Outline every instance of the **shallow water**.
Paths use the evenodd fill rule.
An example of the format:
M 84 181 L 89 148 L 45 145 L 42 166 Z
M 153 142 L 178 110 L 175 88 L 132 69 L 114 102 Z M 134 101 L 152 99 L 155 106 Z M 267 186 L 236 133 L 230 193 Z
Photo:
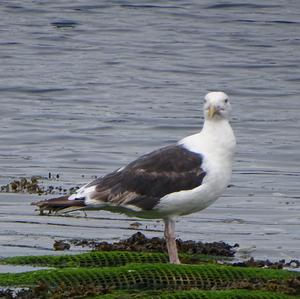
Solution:
M 300 258 L 300 208 L 299 181 L 300 71 L 300 1 L 278 1 L 266 5 L 258 1 L 245 2 L 229 1 L 155 1 L 100 1 L 29 1 L 2 1 L 0 13 L 0 58 L 1 62 L 0 83 L 0 183 L 5 184 L 12 179 L 22 176 L 60 174 L 60 184 L 69 187 L 87 182 L 94 176 L 100 176 L 121 166 L 142 154 L 171 143 L 200 129 L 202 122 L 202 98 L 206 91 L 220 89 L 230 94 L 233 107 L 232 123 L 238 140 L 238 146 L 232 181 L 233 185 L 217 203 L 205 211 L 183 218 L 177 226 L 180 238 L 211 241 L 220 240 L 239 243 L 256 257 L 287 258 Z M 128 229 L 131 219 L 102 212 L 88 214 L 88 218 L 36 217 L 32 207 L 27 204 L 33 199 L 29 196 L 5 195 L 0 196 L 0 256 L 19 254 L 34 254 L 51 250 L 53 238 L 94 237 L 110 239 L 128 236 L 133 232 Z M 159 235 L 162 227 L 155 222 L 141 222 L 155 230 L 147 234 Z
M 33 271 L 45 269 L 49 269 L 45 267 L 34 267 L 25 265 L 25 266 L 7 265 L 0 265 L 0 273 L 20 273 Z

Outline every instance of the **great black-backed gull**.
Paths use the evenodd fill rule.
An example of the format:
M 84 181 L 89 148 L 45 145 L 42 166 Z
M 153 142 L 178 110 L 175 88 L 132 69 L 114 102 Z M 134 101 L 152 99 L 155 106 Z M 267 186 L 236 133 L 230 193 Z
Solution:
M 180 263 L 178 256 L 175 235 L 175 217 L 196 212 L 204 209 L 213 203 L 223 192 L 231 180 L 232 164 L 236 143 L 234 134 L 228 120 L 231 112 L 231 108 L 228 96 L 223 92 L 210 92 L 205 96 L 204 107 L 205 120 L 201 132 L 187 137 L 172 145 L 162 148 L 140 157 L 126 166 L 93 181 L 82 187 L 73 195 L 45 200 L 33 203 L 43 210 L 55 211 L 64 213 L 80 209 L 86 210 L 91 209 L 101 209 L 144 218 L 163 219 L 165 223 L 165 236 L 170 263 Z

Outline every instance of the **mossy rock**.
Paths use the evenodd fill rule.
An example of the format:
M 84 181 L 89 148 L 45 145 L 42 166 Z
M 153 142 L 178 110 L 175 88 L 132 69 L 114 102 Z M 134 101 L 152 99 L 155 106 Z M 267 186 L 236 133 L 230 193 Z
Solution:
M 90 297 L 85 297 L 85 299 L 151 299 L 214 299 L 296 299 L 300 296 L 285 295 L 287 294 L 262 291 L 236 290 L 214 291 L 205 291 L 199 290 L 193 289 L 195 290 L 171 292 L 173 291 L 163 292 L 140 292 L 127 291 L 119 292 L 114 292 L 110 294 L 103 295 Z
M 132 263 L 168 263 L 168 255 L 164 253 L 145 252 L 147 253 L 139 252 L 117 251 L 93 251 L 87 253 L 72 255 L 50 256 L 52 255 L 38 256 L 22 256 L 12 257 L 0 260 L 0 264 L 25 265 L 59 267 L 59 268 L 66 267 L 107 267 L 120 266 Z M 219 260 L 224 260 L 224 257 L 220 257 L 196 254 L 196 255 L 180 254 L 180 258 L 183 263 L 190 263 L 194 264 L 206 262 L 215 262 Z
M 199 263 L 194 265 L 185 264 L 179 265 L 167 264 L 169 258 L 165 253 L 116 251 L 106 252 L 94 251 L 75 255 L 49 256 L 35 256 L 13 257 L 0 260 L 2 264 L 48 266 L 56 268 L 23 273 L 7 273 L 0 274 L 0 286 L 5 287 L 30 288 L 22 290 L 17 298 L 49 298 L 53 299 L 72 298 L 117 298 L 121 299 L 132 298 L 209 298 L 278 299 L 289 299 L 300 298 L 300 273 L 286 271 L 248 267 L 237 267 L 218 264 L 216 258 L 210 256 L 181 254 L 181 260 L 186 262 Z
M 35 291 L 35 298 L 39 298 L 40 294 L 46 298 L 73 298 L 80 296 L 85 296 L 95 294 L 103 294 L 117 290 L 182 290 L 196 288 L 200 290 L 252 289 L 253 290 L 263 290 L 277 292 L 281 292 L 295 296 L 300 294 L 300 274 L 287 271 L 255 268 L 244 268 L 212 264 L 192 265 L 150 264 L 132 264 L 127 266 L 99 268 L 69 268 L 42 270 L 24 273 L 10 274 L 0 274 L 0 286 L 25 287 L 32 287 Z

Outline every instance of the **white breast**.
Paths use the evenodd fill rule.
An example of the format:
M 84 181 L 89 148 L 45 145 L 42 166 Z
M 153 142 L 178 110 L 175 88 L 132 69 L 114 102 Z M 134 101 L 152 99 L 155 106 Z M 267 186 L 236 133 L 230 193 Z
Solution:
M 207 173 L 201 185 L 191 190 L 186 190 L 172 193 L 165 196 L 161 198 L 160 202 L 155 209 L 164 214 L 173 215 L 173 216 L 182 215 L 193 213 L 204 209 L 210 205 L 223 193 L 230 181 L 231 175 L 231 166 L 229 169 L 228 165 L 223 165 L 223 167 L 219 165 L 216 167 L 208 160 L 204 163 L 208 166 L 203 168 L 207 169 Z
M 189 150 L 202 155 L 203 161 L 201 168 L 207 173 L 201 185 L 191 190 L 186 190 L 169 194 L 160 199 L 160 203 L 156 206 L 156 210 L 162 213 L 174 216 L 188 214 L 204 209 L 214 202 L 224 191 L 230 182 L 232 169 L 232 162 L 236 144 L 234 135 L 228 121 L 221 121 L 216 124 L 212 123 L 205 124 L 201 132 L 183 139 L 179 143 Z

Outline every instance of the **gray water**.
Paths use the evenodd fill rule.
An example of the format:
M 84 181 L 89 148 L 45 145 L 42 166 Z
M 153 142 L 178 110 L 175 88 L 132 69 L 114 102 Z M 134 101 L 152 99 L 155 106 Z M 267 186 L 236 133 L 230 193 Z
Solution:
M 238 145 L 232 180 L 233 185 L 219 201 L 205 211 L 182 218 L 178 224 L 178 236 L 182 238 L 209 241 L 221 240 L 239 243 L 256 257 L 287 258 L 300 258 L 300 181 L 299 127 L 300 123 L 300 2 L 296 0 L 282 1 L 160 1 L 41 1 L 21 1 L 7 0 L 0 3 L 0 183 L 5 184 L 16 178 L 36 175 L 47 176 L 49 172 L 60 175 L 60 184 L 69 187 L 85 183 L 95 176 L 100 176 L 121 166 L 142 154 L 199 131 L 202 124 L 202 98 L 210 90 L 223 90 L 230 95 L 233 108 L 232 123 L 237 137 Z M 43 253 L 50 250 L 55 238 L 91 237 L 108 240 L 129 236 L 133 231 L 127 229 L 131 219 L 103 212 L 89 213 L 87 218 L 39 217 L 28 203 L 34 198 L 28 195 L 13 195 L 1 194 L 0 199 L 0 256 Z M 154 222 L 142 222 L 147 235 L 161 235 L 162 225 Z

